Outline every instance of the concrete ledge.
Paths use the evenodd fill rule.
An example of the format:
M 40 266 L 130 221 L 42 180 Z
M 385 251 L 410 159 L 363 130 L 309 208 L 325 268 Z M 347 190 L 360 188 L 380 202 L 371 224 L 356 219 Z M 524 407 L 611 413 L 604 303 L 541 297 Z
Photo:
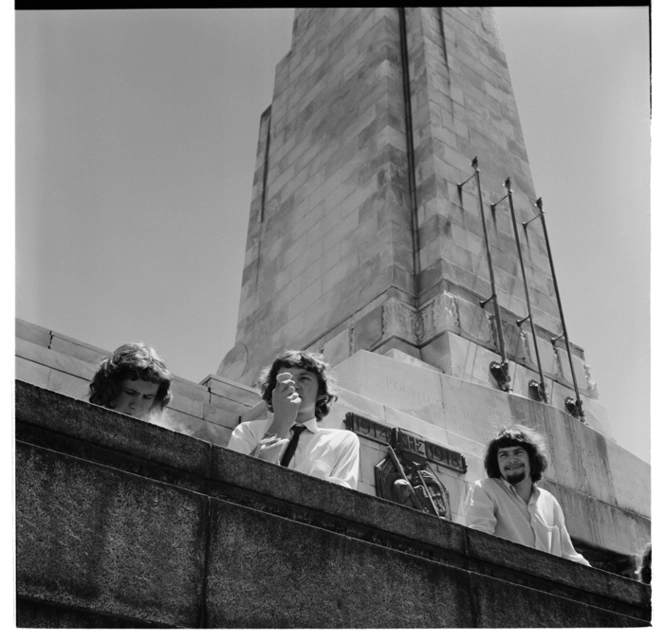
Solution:
M 17 619 L 19 626 L 238 628 L 369 628 L 563 626 L 641 627 L 650 625 L 650 586 L 557 558 L 434 517 L 221 448 L 194 438 L 17 381 L 16 388 L 17 485 Z M 505 616 L 519 604 L 519 623 Z

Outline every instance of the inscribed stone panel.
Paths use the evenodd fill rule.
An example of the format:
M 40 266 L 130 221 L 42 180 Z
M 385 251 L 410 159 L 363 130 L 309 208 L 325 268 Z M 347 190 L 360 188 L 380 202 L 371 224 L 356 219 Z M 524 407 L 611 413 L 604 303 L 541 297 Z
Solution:
M 378 422 L 385 422 L 385 406 L 343 386 L 343 379 L 340 375 L 339 397 L 338 401 L 333 406 L 330 414 L 326 420 L 326 425 L 342 427 L 347 412 L 352 412 L 374 420 Z M 328 421 L 333 422 L 328 425 Z
M 423 411 L 422 415 L 429 414 L 432 418 L 428 421 L 425 419 L 419 418 L 409 413 L 399 411 L 387 406 L 385 408 L 385 423 L 390 426 L 403 428 L 418 435 L 424 439 L 431 442 L 445 447 L 449 447 L 449 436 L 447 428 L 444 424 L 433 422 L 439 422 L 441 418 L 441 413 L 431 412 L 427 413 Z
M 359 351 L 336 367 L 341 385 L 360 395 L 367 397 L 387 406 L 429 421 L 434 417 L 438 417 L 441 392 L 439 374 L 399 361 L 364 351 Z
M 490 345 L 495 345 L 493 328 L 487 311 L 479 306 L 460 297 L 456 297 L 456 304 L 458 312 L 459 324 L 461 330 L 467 337 L 471 337 L 473 340 Z
M 462 380 L 446 375 L 441 375 L 443 392 L 442 401 L 446 425 L 452 432 L 464 436 L 471 441 L 484 445 L 497 431 L 502 425 L 511 423 L 513 419 L 509 396 L 503 393 L 485 386 Z

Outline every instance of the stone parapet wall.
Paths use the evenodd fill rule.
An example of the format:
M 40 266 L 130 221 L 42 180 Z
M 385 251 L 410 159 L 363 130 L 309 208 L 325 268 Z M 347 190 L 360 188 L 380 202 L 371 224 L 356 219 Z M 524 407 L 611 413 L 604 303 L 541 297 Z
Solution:
M 429 515 L 226 450 L 222 447 L 18 381 L 16 385 L 16 551 L 17 623 L 19 627 L 336 628 L 601 627 L 641 627 L 650 625 L 650 586 L 550 556 Z

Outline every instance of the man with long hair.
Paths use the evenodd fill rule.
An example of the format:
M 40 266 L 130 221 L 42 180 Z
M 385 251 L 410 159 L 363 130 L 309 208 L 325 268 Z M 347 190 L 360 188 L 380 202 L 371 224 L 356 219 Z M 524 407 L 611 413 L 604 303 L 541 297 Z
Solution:
M 520 425 L 515 425 L 498 433 L 487 445 L 484 461 L 484 465 L 488 478 L 476 482 L 471 489 L 466 505 L 465 522 L 467 526 L 561 557 L 587 565 L 588 561 L 574 549 L 566 527 L 562 508 L 552 494 L 536 485 L 547 468 L 548 460 L 544 441 L 535 431 Z
M 351 488 L 356 489 L 359 476 L 359 439 L 354 433 L 346 430 L 323 428 L 317 424 L 330 412 L 330 406 L 336 398 L 333 373 L 327 363 L 316 353 L 300 351 L 285 351 L 275 360 L 272 365 L 264 370 L 259 381 L 262 386 L 262 397 L 271 415 L 270 419 L 244 422 L 235 428 L 228 444 L 229 449 L 256 457 Z
M 172 375 L 154 349 L 142 343 L 127 343 L 116 349 L 113 354 L 100 362 L 90 385 L 90 402 L 146 421 L 158 420 L 162 412 L 172 398 L 170 391 Z

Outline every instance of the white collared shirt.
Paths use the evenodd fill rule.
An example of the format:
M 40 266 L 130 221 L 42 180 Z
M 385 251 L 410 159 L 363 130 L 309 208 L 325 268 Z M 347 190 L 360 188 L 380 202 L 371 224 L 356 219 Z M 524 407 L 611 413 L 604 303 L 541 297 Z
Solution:
M 464 522 L 468 527 L 483 531 L 496 536 L 583 564 L 589 565 L 586 559 L 575 551 L 567 530 L 562 509 L 553 495 L 533 484 L 531 497 L 527 503 L 517 493 L 515 488 L 504 479 L 489 478 L 475 482 L 472 487 L 465 505 Z
M 351 488 L 356 490 L 359 478 L 359 460 L 360 444 L 356 434 L 347 430 L 323 428 L 318 426 L 316 418 L 301 423 L 307 428 L 300 436 L 296 450 L 287 468 L 295 470 Z M 273 421 L 273 416 L 268 419 L 245 422 L 237 426 L 232 433 L 228 446 L 230 450 L 246 454 L 250 454 L 267 433 Z M 292 428 L 289 432 L 289 440 L 293 434 Z

